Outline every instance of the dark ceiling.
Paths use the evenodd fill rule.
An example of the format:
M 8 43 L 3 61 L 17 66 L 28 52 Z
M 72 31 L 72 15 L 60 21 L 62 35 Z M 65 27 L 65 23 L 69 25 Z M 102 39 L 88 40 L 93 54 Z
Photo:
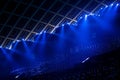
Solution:
M 118 2 L 118 0 L 0 0 L 0 45 L 4 47 L 9 47 L 13 41 L 24 39 L 29 40 L 33 40 L 33 37 L 37 34 L 35 33 L 39 33 L 43 31 L 52 32 L 55 28 L 55 27 L 67 22 L 72 23 L 73 23 L 78 20 L 79 17 L 85 14 L 93 13 L 97 10 L 102 6 L 105 6 L 112 3 L 113 2 Z

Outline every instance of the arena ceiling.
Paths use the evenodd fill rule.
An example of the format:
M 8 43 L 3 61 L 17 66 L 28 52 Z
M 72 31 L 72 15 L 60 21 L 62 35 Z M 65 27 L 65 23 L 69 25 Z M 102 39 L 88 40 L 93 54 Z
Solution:
M 120 2 L 120 1 L 116 0 L 0 0 L 0 45 L 3 47 L 9 47 L 13 41 L 24 39 L 27 40 L 33 40 L 34 36 L 38 33 L 45 31 L 49 32 L 48 33 L 53 31 L 55 28 L 56 27 L 60 26 L 65 23 L 71 23 L 71 24 L 77 21 L 81 16 L 86 14 L 93 13 L 97 10 L 103 6 L 105 6 L 110 4 L 113 2 Z

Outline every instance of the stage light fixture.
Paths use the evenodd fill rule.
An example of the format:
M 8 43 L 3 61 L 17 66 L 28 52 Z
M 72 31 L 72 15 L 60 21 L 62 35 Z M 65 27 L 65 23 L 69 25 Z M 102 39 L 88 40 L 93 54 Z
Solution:
M 7 49 L 11 50 L 12 49 L 12 45 L 9 45 L 11 46 Z
M 107 8 L 109 6 L 107 5 L 104 7 Z
M 89 15 L 85 15 L 85 18 L 89 17 L 87 16 Z
M 113 6 L 113 2 L 112 4 L 109 6 Z
M 17 40 L 18 43 L 20 40 Z
M 64 24 L 61 25 L 64 26 Z
M 81 20 L 83 17 L 80 17 Z
M 76 20 L 75 22 L 77 23 L 79 21 Z
M 46 33 L 46 31 L 43 32 Z
M 38 33 L 41 34 L 42 34 L 42 32 Z
M 17 41 L 13 41 L 12 44 L 13 44 Z
M 87 16 L 89 15 L 85 15 L 85 18 L 89 17 Z
M 119 6 L 119 4 L 115 5 L 118 6 Z
M 70 25 L 70 23 L 66 23 L 69 25 Z
M 87 20 L 88 15 L 85 15 L 85 20 Z
M 25 39 L 22 39 L 22 41 L 25 41 Z

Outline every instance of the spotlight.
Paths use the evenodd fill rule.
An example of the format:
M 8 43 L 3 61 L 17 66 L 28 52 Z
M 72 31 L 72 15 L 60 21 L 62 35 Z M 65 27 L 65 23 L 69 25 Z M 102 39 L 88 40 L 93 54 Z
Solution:
M 109 7 L 107 6 L 106 4 L 105 8 Z
M 118 6 L 119 6 L 119 4 L 115 5 Z
M 87 20 L 88 15 L 85 15 L 85 20 Z
M 21 39 L 24 41 L 25 41 L 25 39 Z
M 15 42 L 17 41 L 13 41 L 13 45 Z
M 70 23 L 66 23 L 69 25 L 70 25 Z
M 101 9 L 103 9 L 102 7 Z
M 95 14 L 91 13 L 89 14 L 93 16 Z
M 1 49 L 3 47 L 1 46 L 0 46 Z
M 6 49 L 9 49 L 7 46 Z
M 50 32 L 50 34 L 53 34 L 53 32 Z
M 64 26 L 64 24 L 61 25 Z
M 82 19 L 82 17 L 79 18 Z
M 9 45 L 11 46 L 7 49 L 11 50 L 12 49 L 12 45 Z
M 17 78 L 15 79 L 19 78 L 19 75 L 18 75 L 14 77 Z
M 46 33 L 46 31 L 43 32 Z
M 113 3 L 110 5 L 113 6 Z
M 42 34 L 42 32 L 38 33 L 41 34 Z
M 87 16 L 89 15 L 85 15 L 85 18 L 89 17 Z
M 18 43 L 20 40 L 17 40 Z
M 74 21 L 77 23 L 79 21 Z
M 38 33 L 35 33 L 35 35 L 38 35 Z

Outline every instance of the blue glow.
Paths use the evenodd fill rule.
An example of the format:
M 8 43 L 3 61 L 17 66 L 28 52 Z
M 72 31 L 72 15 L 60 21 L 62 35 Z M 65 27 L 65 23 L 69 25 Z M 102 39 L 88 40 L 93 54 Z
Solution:
M 45 44 L 46 42 L 46 32 L 45 30 L 41 37 L 41 42 Z
M 24 54 L 26 58 L 30 61 L 32 61 L 34 58 L 34 54 L 32 54 L 32 50 L 30 50 L 29 46 L 28 46 L 26 41 L 22 41 L 23 46 L 21 54 L 22 52 L 26 52 Z
M 13 61 L 11 56 L 10 55 L 9 53 L 8 55 L 8 51 L 2 48 L 1 47 L 2 52 L 6 57 L 7 60 L 11 62 Z
M 98 16 L 100 16 L 99 14 Z
M 12 45 L 13 52 L 15 50 L 18 43 L 18 41 L 15 42 L 14 40 L 14 43 Z

